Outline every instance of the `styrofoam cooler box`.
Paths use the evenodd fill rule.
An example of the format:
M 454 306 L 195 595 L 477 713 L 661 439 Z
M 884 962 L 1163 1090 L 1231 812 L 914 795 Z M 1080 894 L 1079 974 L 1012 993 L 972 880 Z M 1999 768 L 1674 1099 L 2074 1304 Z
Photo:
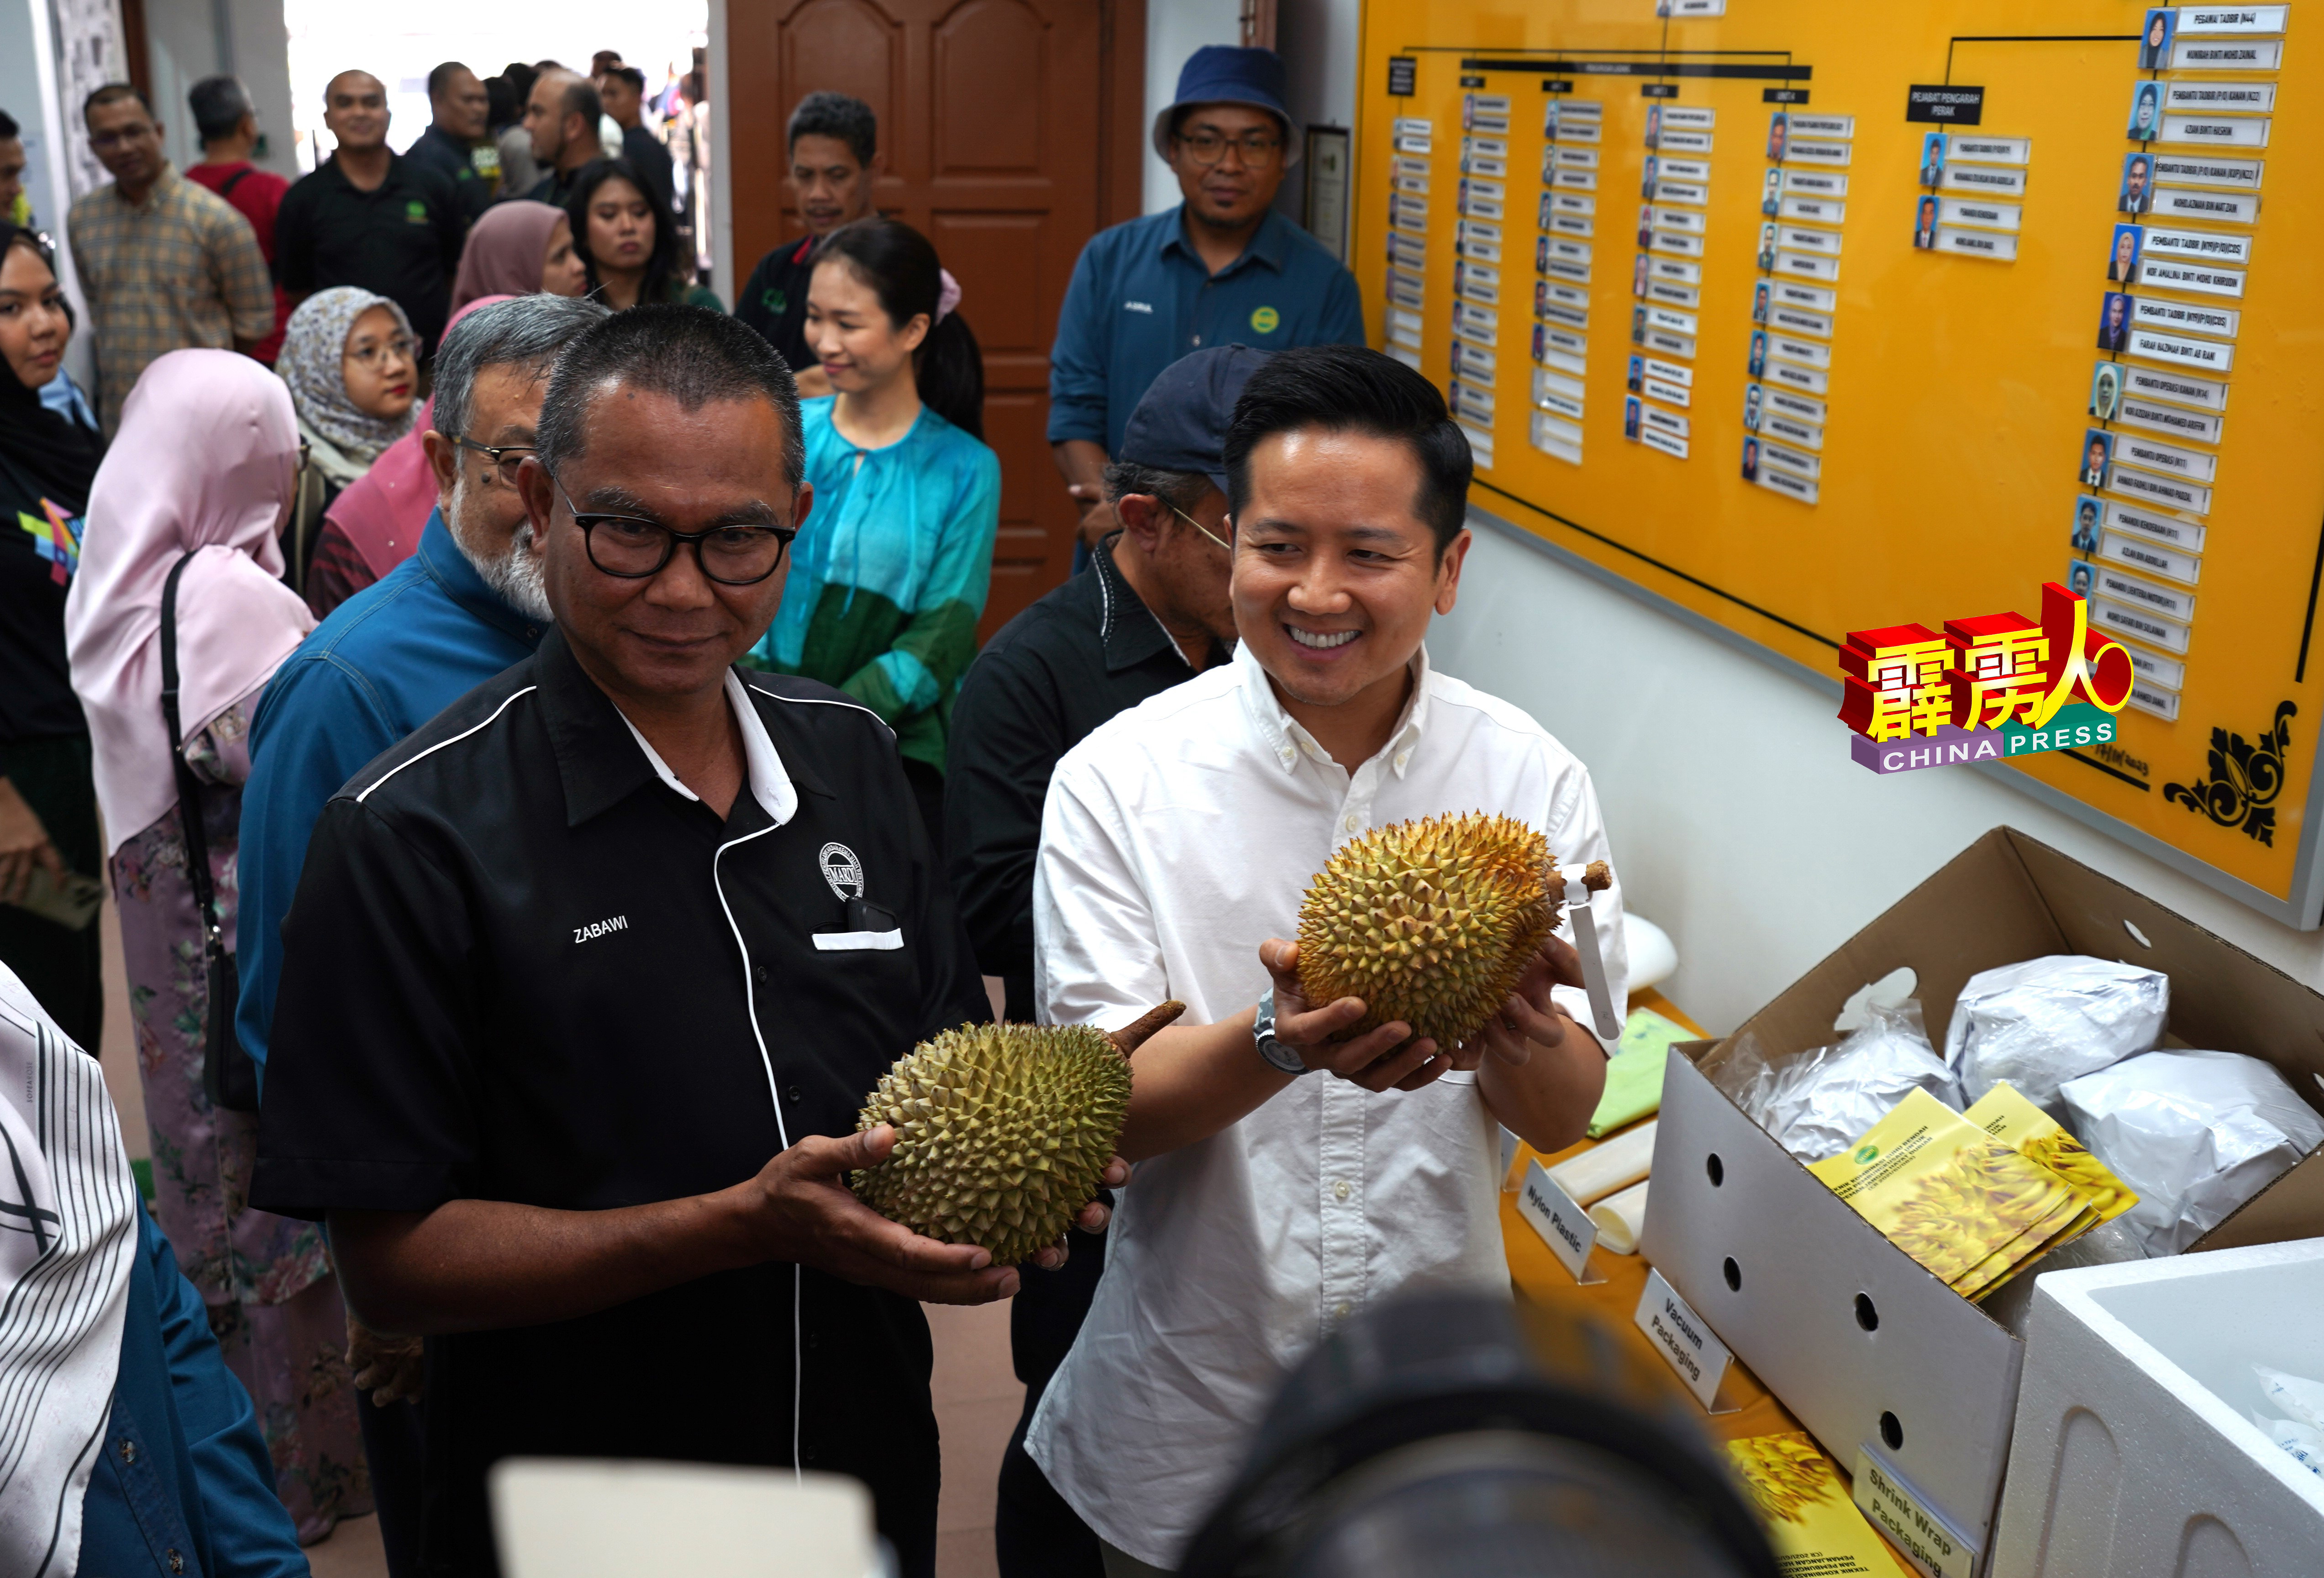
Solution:
M 2251 1424 L 2248 1410 L 2282 1414 L 2264 1400 L 2252 1362 L 2324 1380 L 2324 1238 L 2051 1273 L 2037 1283 L 1992 1572 L 1995 1578 L 2271 1578 L 2324 1573 L 2324 1481 Z

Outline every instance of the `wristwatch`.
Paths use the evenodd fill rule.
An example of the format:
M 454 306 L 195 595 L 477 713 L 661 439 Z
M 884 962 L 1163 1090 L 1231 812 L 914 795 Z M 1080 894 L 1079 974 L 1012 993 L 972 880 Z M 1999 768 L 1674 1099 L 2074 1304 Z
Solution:
M 1273 1068 L 1294 1076 L 1314 1072 L 1296 1049 L 1277 1039 L 1275 1034 L 1275 994 L 1272 986 L 1258 1001 L 1253 1034 L 1258 1054 Z

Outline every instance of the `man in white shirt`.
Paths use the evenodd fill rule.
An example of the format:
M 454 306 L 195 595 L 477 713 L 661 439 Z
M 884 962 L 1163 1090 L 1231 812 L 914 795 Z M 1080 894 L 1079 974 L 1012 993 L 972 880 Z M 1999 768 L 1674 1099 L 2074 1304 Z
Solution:
M 1047 1021 L 1121 1026 L 1167 996 L 1187 1001 L 1186 1020 L 1140 1049 L 1121 1154 L 1141 1163 L 1120 1209 L 1095 1306 L 1034 1420 L 1027 1444 L 1054 1485 L 1104 1540 L 1108 1578 L 1168 1571 L 1223 1490 L 1287 1366 L 1365 1303 L 1411 1287 L 1508 1288 L 1499 1218 L 1499 1125 L 1550 1151 L 1580 1138 L 1603 1084 L 1604 1050 L 1581 1028 L 1579 961 L 1566 940 L 1552 939 L 1492 1024 L 1461 1048 L 1441 1047 L 1394 1022 L 1341 1044 L 1328 1040 L 1363 1017 L 1357 999 L 1311 1007 L 1298 994 L 1294 936 L 1302 893 L 1337 845 L 1369 829 L 1436 814 L 1499 812 L 1540 830 L 1567 871 L 1609 854 L 1587 770 L 1523 712 L 1431 669 L 1422 643 L 1431 615 L 1452 610 L 1469 535 L 1463 525 L 1471 457 L 1437 391 L 1415 371 L 1362 347 L 1322 346 L 1283 352 L 1250 379 L 1226 445 L 1234 537 L 1236 658 L 1112 719 L 1063 758 L 1048 791 L 1036 878 L 1036 999 Z M 1618 996 L 1627 974 L 1617 886 L 1599 900 L 1609 983 Z

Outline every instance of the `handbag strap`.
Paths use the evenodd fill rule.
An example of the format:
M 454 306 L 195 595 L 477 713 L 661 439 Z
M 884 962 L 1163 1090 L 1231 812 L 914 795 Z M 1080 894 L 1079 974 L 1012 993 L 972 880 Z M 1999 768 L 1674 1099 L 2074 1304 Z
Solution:
M 174 780 L 177 789 L 189 881 L 201 915 L 205 958 L 214 958 L 225 949 L 208 860 L 200 783 L 186 760 L 181 735 L 176 632 L 176 601 L 180 579 L 195 553 L 189 549 L 172 568 L 165 582 L 161 606 L 161 705 L 168 728 Z

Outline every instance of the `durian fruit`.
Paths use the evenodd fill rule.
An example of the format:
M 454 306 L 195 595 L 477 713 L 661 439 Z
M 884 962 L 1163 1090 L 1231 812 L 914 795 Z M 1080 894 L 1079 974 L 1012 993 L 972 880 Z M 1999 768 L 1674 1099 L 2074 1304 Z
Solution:
M 884 1075 L 860 1113 L 858 1132 L 886 1123 L 896 1129 L 896 1146 L 885 1163 L 851 1175 L 853 1191 L 872 1210 L 928 1238 L 983 1247 L 1000 1267 L 1023 1262 L 1060 1237 L 1093 1196 L 1121 1132 L 1132 1084 L 1128 1053 L 1184 1009 L 1174 1001 L 1112 1036 L 1089 1026 L 963 1025 L 918 1046 Z
M 1505 1001 L 1530 960 L 1562 919 L 1565 883 L 1543 835 L 1506 816 L 1471 813 L 1424 818 L 1373 830 L 1338 849 L 1306 892 L 1299 915 L 1297 970 L 1303 996 L 1318 1007 L 1349 995 L 1363 999 L 1368 1014 L 1347 1038 L 1400 1020 L 1448 1052 L 1479 1031 Z M 1602 863 L 1592 863 L 1588 885 L 1605 886 Z

